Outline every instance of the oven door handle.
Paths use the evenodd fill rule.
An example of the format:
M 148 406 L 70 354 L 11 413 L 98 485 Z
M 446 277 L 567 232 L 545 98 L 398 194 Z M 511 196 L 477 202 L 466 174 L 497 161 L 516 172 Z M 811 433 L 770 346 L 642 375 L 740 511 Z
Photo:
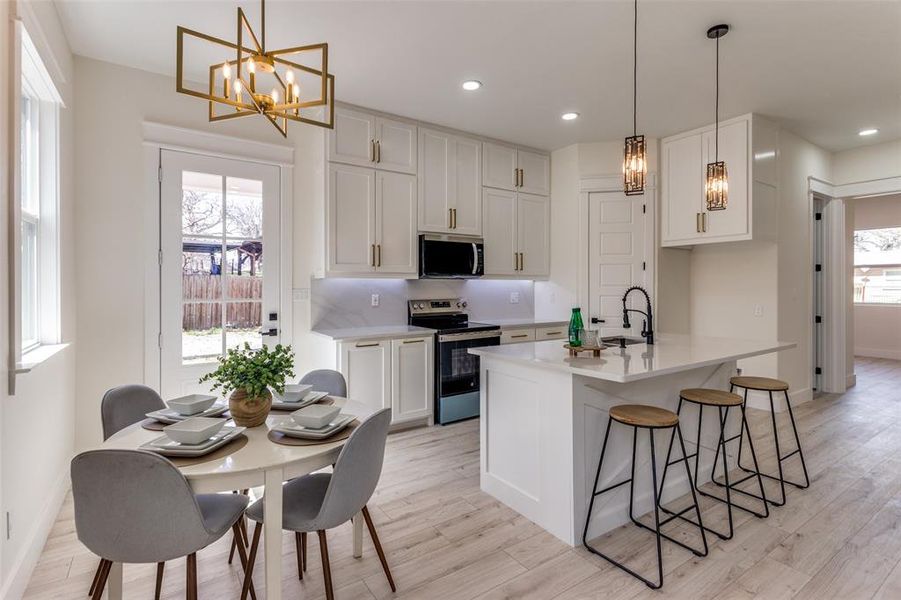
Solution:
M 439 342 L 451 342 L 475 340 L 483 339 L 500 338 L 501 334 L 499 330 L 488 331 L 465 333 L 456 333 L 439 335 L 438 340 Z

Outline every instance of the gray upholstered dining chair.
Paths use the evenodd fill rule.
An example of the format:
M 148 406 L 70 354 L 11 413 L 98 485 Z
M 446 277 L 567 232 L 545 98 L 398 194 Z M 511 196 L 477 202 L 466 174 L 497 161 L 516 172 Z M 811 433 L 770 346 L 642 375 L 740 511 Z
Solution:
M 306 532 L 318 532 L 327 600 L 333 600 L 333 594 L 326 531 L 349 521 L 356 515 L 362 512 L 380 561 L 392 591 L 397 591 L 367 506 L 380 478 L 391 415 L 390 409 L 383 409 L 371 416 L 353 431 L 342 449 L 331 473 L 315 473 L 291 480 L 283 486 L 283 529 L 295 532 L 298 556 L 298 575 L 301 580 L 306 564 Z M 252 572 L 260 540 L 264 515 L 264 498 L 247 508 L 246 516 L 256 522 L 254 529 L 241 599 L 245 600 L 251 584 L 249 577 Z
M 78 539 L 90 550 L 101 557 L 101 575 L 91 597 L 96 600 L 102 597 L 112 563 L 160 563 L 183 556 L 187 557 L 187 579 L 186 596 L 188 600 L 197 600 L 196 552 L 219 539 L 231 529 L 238 535 L 237 524 L 250 500 L 247 496 L 234 494 L 194 494 L 183 474 L 167 459 L 154 453 L 137 450 L 110 450 L 84 451 L 71 461 L 71 475 L 75 522 Z M 246 565 L 245 547 L 240 543 L 238 549 L 242 565 Z
M 329 395 L 345 397 L 347 394 L 347 388 L 345 378 L 340 372 L 328 369 L 321 369 L 312 371 L 303 376 L 299 382 L 301 384 L 312 384 L 315 391 L 327 392 Z

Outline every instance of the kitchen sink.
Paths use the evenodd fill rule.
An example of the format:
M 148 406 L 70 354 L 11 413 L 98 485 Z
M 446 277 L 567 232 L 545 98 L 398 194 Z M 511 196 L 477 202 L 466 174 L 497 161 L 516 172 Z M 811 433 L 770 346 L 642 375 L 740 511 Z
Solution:
M 645 338 L 633 338 L 621 336 L 610 336 L 606 337 L 602 337 L 601 341 L 604 347 L 618 347 L 623 345 L 623 340 L 626 346 L 646 343 Z

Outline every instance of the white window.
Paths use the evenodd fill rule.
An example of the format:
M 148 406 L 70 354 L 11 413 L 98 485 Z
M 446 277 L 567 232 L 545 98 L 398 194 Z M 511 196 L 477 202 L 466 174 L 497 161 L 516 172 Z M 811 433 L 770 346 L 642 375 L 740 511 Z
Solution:
M 854 299 L 855 303 L 901 305 L 901 227 L 884 228 L 854 231 L 855 264 L 854 273 Z
M 19 321 L 21 353 L 24 354 L 44 344 L 54 344 L 60 342 L 59 313 L 59 266 L 58 245 L 59 179 L 59 112 L 61 105 L 60 96 L 31 39 L 23 27 L 21 31 L 21 80 L 19 102 L 19 233 L 20 237 L 19 260 Z

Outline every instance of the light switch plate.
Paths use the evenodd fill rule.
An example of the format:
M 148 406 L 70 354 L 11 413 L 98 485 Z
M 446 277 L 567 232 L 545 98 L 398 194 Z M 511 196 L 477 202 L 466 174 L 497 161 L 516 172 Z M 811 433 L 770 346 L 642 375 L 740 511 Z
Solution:
M 520 300 L 520 296 L 519 292 L 511 292 L 510 295 L 510 300 L 509 300 L 511 304 L 518 304 Z
M 371 294 L 371 306 L 374 307 L 378 307 L 380 302 L 380 298 L 379 294 Z

